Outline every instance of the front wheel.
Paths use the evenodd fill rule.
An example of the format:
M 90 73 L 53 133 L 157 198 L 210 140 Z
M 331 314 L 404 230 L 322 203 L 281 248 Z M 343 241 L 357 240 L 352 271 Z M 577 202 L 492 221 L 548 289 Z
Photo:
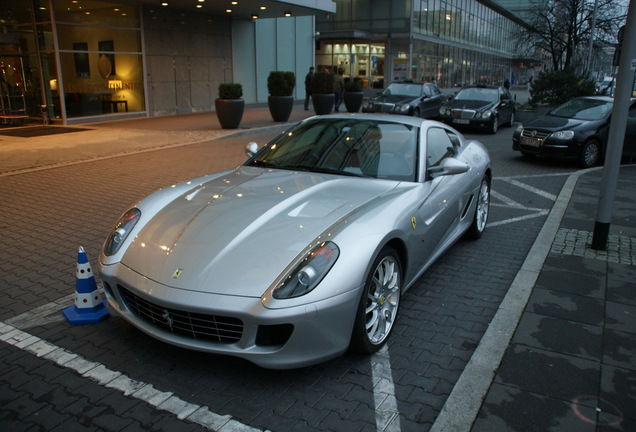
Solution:
M 488 177 L 483 177 L 477 197 L 476 207 L 472 223 L 467 233 L 468 237 L 475 239 L 479 239 L 485 230 L 489 213 L 490 193 L 490 182 Z
M 508 125 L 509 127 L 513 127 L 514 125 L 515 118 L 515 114 L 514 110 L 511 114 L 510 121 L 509 119 Z
M 582 146 L 581 151 L 579 157 L 579 165 L 584 168 L 589 168 L 594 166 L 598 164 L 600 160 L 601 154 L 601 147 L 599 143 L 595 140 L 591 140 L 586 143 Z
M 356 315 L 352 337 L 351 346 L 353 350 L 366 354 L 376 353 L 386 342 L 394 325 L 397 315 L 401 294 L 401 288 L 402 276 L 400 260 L 395 250 L 390 247 L 385 247 L 374 261 L 366 281 Z
M 495 134 L 497 133 L 498 129 L 498 118 L 495 116 L 492 121 L 489 128 L 489 132 L 494 135 Z

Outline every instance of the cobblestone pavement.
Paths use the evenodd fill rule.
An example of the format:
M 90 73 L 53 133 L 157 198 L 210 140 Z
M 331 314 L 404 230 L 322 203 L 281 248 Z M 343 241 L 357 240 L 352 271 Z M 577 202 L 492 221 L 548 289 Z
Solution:
M 115 317 L 93 326 L 69 326 L 59 312 L 71 303 L 77 246 L 83 245 L 93 263 L 110 226 L 129 205 L 159 187 L 243 162 L 242 146 L 231 140 L 219 140 L 9 176 L 0 178 L 3 213 L 0 224 L 4 244 L 0 252 L 0 284 L 3 294 L 0 304 L 0 351 L 0 427 L 6 430 L 211 430 L 234 431 L 255 429 L 277 431 L 422 431 L 430 428 L 469 361 L 529 251 L 567 177 L 563 175 L 495 179 L 491 224 L 480 242 L 460 241 L 403 297 L 400 316 L 386 351 L 370 358 L 350 354 L 314 367 L 290 371 L 266 371 L 242 360 L 184 350 L 151 339 Z M 520 194 L 532 190 L 545 192 Z

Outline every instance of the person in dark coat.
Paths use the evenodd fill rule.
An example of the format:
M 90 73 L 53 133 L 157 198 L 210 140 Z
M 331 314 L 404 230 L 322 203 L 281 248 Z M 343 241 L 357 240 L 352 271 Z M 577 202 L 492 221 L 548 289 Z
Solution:
M 309 68 L 309 71 L 305 78 L 304 85 L 305 83 L 306 99 L 305 97 L 304 108 L 306 110 L 308 110 L 308 105 L 312 95 L 312 84 L 314 73 L 314 68 L 313 66 Z

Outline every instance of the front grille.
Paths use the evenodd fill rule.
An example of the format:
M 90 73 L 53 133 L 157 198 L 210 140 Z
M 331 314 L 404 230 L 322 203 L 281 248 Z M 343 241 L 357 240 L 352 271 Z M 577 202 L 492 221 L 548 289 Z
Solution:
M 373 108 L 374 112 L 380 113 L 385 112 L 392 112 L 395 108 L 395 104 L 383 103 L 375 103 L 374 105 L 373 103 Z
M 240 319 L 231 317 L 190 312 L 166 307 L 150 302 L 138 296 L 122 286 L 117 285 L 126 306 L 133 314 L 145 322 L 170 333 L 198 340 L 206 340 L 221 343 L 234 343 L 240 340 L 243 330 L 243 323 Z
M 452 109 L 451 111 L 451 115 L 453 118 L 460 119 L 471 119 L 475 117 L 476 111 L 472 110 Z
M 523 137 L 534 138 L 542 140 L 546 138 L 550 133 L 548 132 L 544 132 L 532 129 L 523 129 L 521 136 Z

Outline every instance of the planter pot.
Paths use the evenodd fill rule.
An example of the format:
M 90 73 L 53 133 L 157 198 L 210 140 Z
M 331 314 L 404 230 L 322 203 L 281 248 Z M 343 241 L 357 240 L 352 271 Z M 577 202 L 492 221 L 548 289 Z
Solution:
M 344 92 L 344 100 L 345 106 L 348 112 L 353 113 L 358 113 L 362 105 L 364 93 L 362 92 Z
M 268 105 L 270 113 L 274 122 L 287 122 L 290 117 L 293 108 L 294 102 L 293 96 L 268 96 Z
M 335 101 L 335 95 L 332 93 L 328 94 L 313 94 L 312 97 L 313 106 L 316 114 L 321 115 L 330 114 L 333 109 Z
M 217 117 L 223 129 L 236 129 L 240 124 L 244 110 L 244 99 L 215 99 L 215 108 Z

